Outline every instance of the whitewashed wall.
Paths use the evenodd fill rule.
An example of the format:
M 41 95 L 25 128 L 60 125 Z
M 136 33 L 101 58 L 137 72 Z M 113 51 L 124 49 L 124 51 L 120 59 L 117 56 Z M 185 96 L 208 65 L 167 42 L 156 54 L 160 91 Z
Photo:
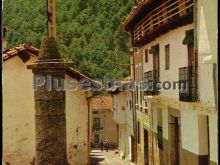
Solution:
M 117 124 L 126 124 L 126 104 L 127 104 L 126 101 L 126 94 L 125 92 L 121 92 L 118 94 L 114 94 L 113 97 L 113 105 L 114 109 L 113 107 L 114 113 L 114 119 Z M 123 107 L 125 108 L 123 111 L 122 108 Z
M 185 37 L 185 31 L 193 28 L 193 24 L 191 24 L 176 29 L 171 31 L 160 37 L 151 42 L 143 47 L 143 49 L 148 49 L 148 51 L 150 50 L 151 46 L 153 46 L 157 44 L 159 44 L 159 48 L 160 72 L 160 82 L 169 81 L 172 83 L 174 81 L 179 81 L 179 68 L 188 66 L 188 57 L 187 46 L 182 44 L 182 42 Z M 161 96 L 178 100 L 179 98 L 179 91 L 177 87 L 177 90 L 171 90 L 167 91 L 163 90 L 161 92 Z M 148 54 L 148 61 L 146 64 L 144 59 L 143 61 L 144 63 L 144 72 L 147 72 L 153 70 L 153 54 Z M 165 47 L 168 43 L 170 46 L 170 68 L 169 70 L 165 70 Z
M 32 63 L 36 59 L 32 58 L 27 62 L 23 64 L 22 60 L 17 56 L 4 62 L 3 63 L 3 161 L 12 164 L 29 164 L 32 162 L 35 155 L 35 118 L 34 95 L 32 85 L 32 70 L 27 70 L 26 65 Z
M 67 146 L 68 162 L 72 165 L 76 165 L 74 164 L 81 165 L 85 165 L 88 163 L 89 159 L 88 154 L 89 154 L 88 147 L 88 117 L 88 107 L 86 98 L 86 94 L 82 90 L 79 90 L 75 91 L 67 91 L 66 94 L 66 120 L 67 140 Z M 67 80 L 71 77 L 67 76 L 66 76 L 66 80 Z

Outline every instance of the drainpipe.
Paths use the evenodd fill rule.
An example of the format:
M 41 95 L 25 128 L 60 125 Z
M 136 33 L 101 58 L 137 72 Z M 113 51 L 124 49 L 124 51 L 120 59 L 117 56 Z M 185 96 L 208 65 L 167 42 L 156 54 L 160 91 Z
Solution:
M 218 77 L 216 77 L 217 73 L 217 71 L 216 67 L 217 69 L 216 65 L 218 64 L 214 63 L 213 66 L 213 80 L 214 94 L 215 104 L 216 110 L 218 106 L 217 97 L 218 93 L 217 92 L 217 85 L 215 85 L 219 83 L 217 83 L 218 81 Z
M 89 150 L 88 155 L 89 160 L 88 165 L 90 164 L 90 152 L 91 148 L 90 137 L 91 136 L 90 133 L 90 101 L 91 100 L 87 99 L 88 114 L 88 137 L 87 141 L 88 145 L 88 152 Z
M 150 125 L 151 131 L 152 137 L 151 135 L 152 143 L 152 152 L 151 150 L 152 154 L 152 162 L 154 165 L 154 136 L 153 123 L 153 114 L 152 103 L 150 108 L 151 112 L 151 118 Z
M 135 91 L 132 92 L 132 97 L 133 107 L 132 105 L 133 109 L 132 107 L 133 113 L 133 122 L 134 138 L 135 143 L 134 141 L 134 147 L 135 153 L 134 162 L 137 163 L 137 137 L 135 136 L 137 136 L 136 132 L 137 134 L 136 127 L 137 129 L 136 120 L 136 115 L 135 100 L 136 95 L 135 97 Z M 133 69 L 133 78 L 135 81 L 135 61 L 134 54 L 132 54 L 133 60 L 133 67 L 132 65 Z M 136 87 L 135 88 L 136 90 Z

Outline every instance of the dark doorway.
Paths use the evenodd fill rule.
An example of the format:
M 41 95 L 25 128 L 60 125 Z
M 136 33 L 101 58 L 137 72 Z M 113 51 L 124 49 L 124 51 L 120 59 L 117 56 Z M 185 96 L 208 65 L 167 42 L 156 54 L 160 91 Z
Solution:
M 148 144 L 149 143 L 148 140 L 148 131 L 144 129 L 144 155 L 145 165 L 148 165 L 149 163 L 149 157 Z
M 198 122 L 199 126 L 199 145 L 201 145 L 200 149 L 201 148 L 203 148 L 199 151 L 204 153 L 202 154 L 200 154 L 199 159 L 199 164 L 202 165 L 210 165 L 210 161 L 209 163 L 210 157 L 210 142 L 209 135 L 210 137 L 209 132 L 209 117 L 204 115 L 199 115 L 198 120 L 199 118 Z
M 170 147 L 170 165 L 179 165 L 180 163 L 180 129 L 179 122 L 180 118 L 172 116 L 170 116 L 169 131 Z
M 137 163 L 137 141 L 134 136 L 131 136 L 131 145 L 132 143 L 131 148 L 131 161 L 135 163 Z
M 134 142 L 134 138 L 135 137 L 131 136 L 131 161 L 134 162 L 134 144 L 135 140 Z
M 119 146 L 119 125 L 117 123 L 117 146 Z

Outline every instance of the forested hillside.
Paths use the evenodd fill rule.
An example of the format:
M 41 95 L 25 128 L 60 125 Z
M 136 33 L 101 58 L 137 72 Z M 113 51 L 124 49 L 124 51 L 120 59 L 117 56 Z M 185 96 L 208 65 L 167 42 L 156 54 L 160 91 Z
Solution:
M 135 4 L 137 0 L 57 0 L 57 33 L 58 39 L 57 39 L 61 54 L 65 59 L 74 63 L 76 67 L 84 73 L 94 78 L 104 79 L 105 78 L 119 79 L 129 75 L 129 67 L 121 64 L 129 64 L 129 59 L 128 52 L 129 38 L 128 34 L 124 33 L 123 30 L 122 23 L 128 13 Z M 41 38 L 46 35 L 47 28 L 46 19 L 46 0 L 4 0 L 3 9 L 4 14 L 3 16 L 4 26 L 8 27 L 7 38 L 10 47 L 12 47 L 22 43 L 30 43 L 39 48 L 40 46 Z

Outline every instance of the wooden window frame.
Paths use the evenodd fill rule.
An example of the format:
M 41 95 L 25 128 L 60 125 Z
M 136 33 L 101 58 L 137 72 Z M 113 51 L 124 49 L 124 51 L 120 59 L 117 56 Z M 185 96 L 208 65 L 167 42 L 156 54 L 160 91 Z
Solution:
M 169 70 L 170 68 L 170 44 L 166 44 L 168 45 L 165 45 L 165 70 Z M 168 53 L 167 51 L 168 49 Z
M 100 117 L 94 117 L 93 120 L 93 128 L 95 129 L 99 129 L 101 126 L 101 121 Z M 94 121 L 97 119 L 99 120 L 99 127 L 95 125 L 98 124 Z
M 158 140 L 158 148 L 161 150 L 163 150 L 163 128 L 162 127 L 158 125 L 157 128 L 158 132 L 157 136 Z
M 137 143 L 140 144 L 140 122 L 138 120 L 137 125 L 138 128 L 137 129 Z
M 145 49 L 145 63 L 148 63 L 148 49 Z

